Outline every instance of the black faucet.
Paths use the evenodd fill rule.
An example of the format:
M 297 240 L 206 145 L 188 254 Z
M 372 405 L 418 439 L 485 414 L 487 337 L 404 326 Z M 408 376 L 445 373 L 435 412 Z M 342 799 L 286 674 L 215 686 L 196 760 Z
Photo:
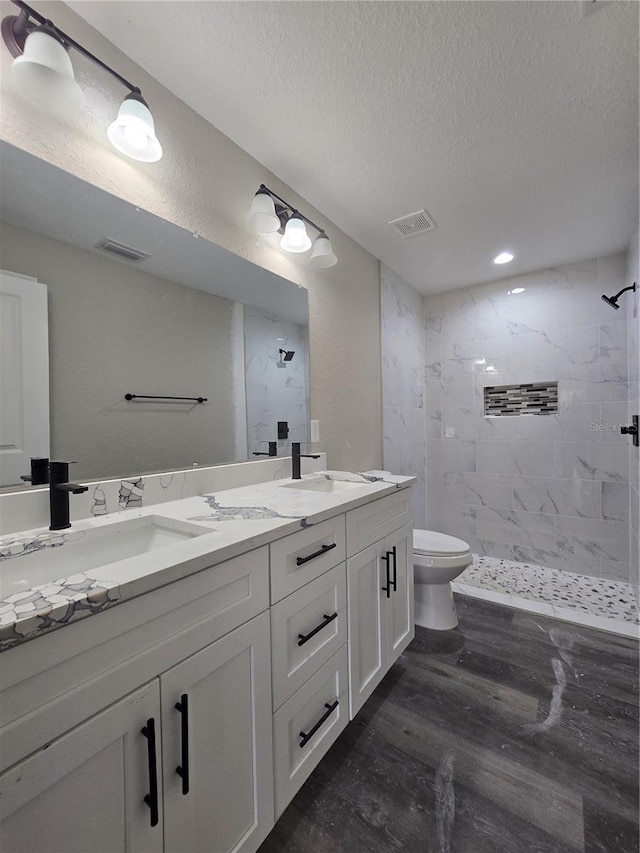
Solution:
M 46 458 L 31 458 L 31 474 L 20 477 L 33 485 L 49 484 L 50 514 L 50 530 L 58 530 L 70 528 L 69 513 L 69 493 L 78 494 L 88 491 L 88 487 L 83 485 L 68 482 L 69 476 L 69 462 L 57 461 L 50 461 Z
M 301 446 L 301 442 L 292 442 L 291 446 L 292 460 L 292 479 L 301 479 L 300 458 L 311 458 L 316 459 L 320 458 L 320 454 L 301 454 L 300 450 Z
M 31 457 L 31 471 L 30 475 L 22 475 L 21 478 L 23 481 L 28 482 L 32 485 L 43 485 L 49 483 L 49 459 L 44 457 Z
M 268 441 L 269 448 L 268 452 L 253 452 L 253 456 L 262 456 L 277 457 L 277 441 Z
M 69 462 L 57 461 L 51 461 L 49 467 L 50 503 L 50 530 L 58 530 L 70 528 L 69 513 L 69 493 L 77 494 L 89 491 L 88 487 L 83 485 L 68 482 L 69 474 Z

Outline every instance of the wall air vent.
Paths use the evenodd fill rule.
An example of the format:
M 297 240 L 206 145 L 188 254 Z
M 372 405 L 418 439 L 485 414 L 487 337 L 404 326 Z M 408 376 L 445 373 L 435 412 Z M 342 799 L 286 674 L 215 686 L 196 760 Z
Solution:
M 138 262 L 150 256 L 149 254 L 138 249 L 131 247 L 109 238 L 102 238 L 94 247 L 111 255 L 116 256 L 129 262 Z
M 436 229 L 436 225 L 429 215 L 426 210 L 422 210 L 394 220 L 388 223 L 404 238 L 413 236 Z

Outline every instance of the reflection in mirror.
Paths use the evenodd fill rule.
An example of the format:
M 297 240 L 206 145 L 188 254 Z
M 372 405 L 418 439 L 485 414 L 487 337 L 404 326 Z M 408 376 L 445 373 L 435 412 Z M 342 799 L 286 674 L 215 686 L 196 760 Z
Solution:
M 308 438 L 308 311 L 306 290 L 172 224 L 139 209 L 6 143 L 0 143 L 1 214 L 0 235 L 1 257 L 0 316 L 2 336 L 2 412 L 0 422 L 0 485 L 13 486 L 29 469 L 30 455 L 78 461 L 71 471 L 74 481 L 136 474 L 253 459 L 253 452 L 268 451 L 268 440 L 277 440 L 277 421 L 289 423 L 289 440 L 278 441 L 278 455 L 289 452 L 289 441 Z M 28 422 L 41 420 L 46 389 L 38 391 L 30 379 L 24 383 L 19 365 L 37 340 L 41 347 L 47 324 L 49 338 L 50 448 L 44 447 L 47 430 L 33 431 Z M 12 289 L 25 290 L 30 280 L 47 286 L 48 320 L 38 329 L 28 312 L 20 311 Z M 124 399 L 126 394 L 203 398 L 207 401 Z M 117 245 L 110 251 L 96 247 L 107 238 Z M 137 260 L 123 259 L 124 248 L 137 251 Z M 296 353 L 286 362 L 279 349 Z
M 269 442 L 277 441 L 278 455 L 289 455 L 291 441 L 307 441 L 309 403 L 308 398 L 308 327 L 267 313 L 252 306 L 245 306 L 245 335 L 246 369 L 247 400 L 248 445 L 250 453 L 267 452 Z M 286 422 L 287 437 L 279 437 L 277 426 Z M 286 431 L 281 426 L 281 434 Z

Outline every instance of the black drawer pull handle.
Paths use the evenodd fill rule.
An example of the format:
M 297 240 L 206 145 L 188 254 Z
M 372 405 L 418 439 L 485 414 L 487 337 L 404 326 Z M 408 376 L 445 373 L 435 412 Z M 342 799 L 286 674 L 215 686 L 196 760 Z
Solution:
M 303 748 L 306 744 L 313 736 L 333 712 L 338 707 L 339 703 L 337 699 L 331 704 L 325 703 L 326 711 L 308 733 L 302 732 L 299 733 L 301 740 L 299 747 Z
M 303 565 L 316 557 L 321 556 L 325 553 L 337 547 L 337 542 L 329 545 L 322 545 L 319 550 L 305 557 L 296 557 L 296 564 L 298 567 Z
M 181 764 L 176 767 L 176 773 L 182 778 L 182 794 L 186 796 L 189 792 L 189 729 L 188 706 L 188 695 L 183 693 L 179 702 L 175 703 L 175 709 L 181 713 Z
M 142 728 L 141 733 L 147 738 L 148 766 L 150 793 L 145 795 L 144 801 L 150 810 L 150 826 L 155 827 L 158 823 L 159 819 L 158 804 L 158 783 L 157 770 L 156 747 L 155 722 L 153 718 L 149 718 L 145 727 Z
M 335 612 L 331 615 L 323 614 L 323 622 L 306 635 L 300 634 L 298 636 L 298 647 L 303 645 L 325 627 L 337 618 L 339 612 Z

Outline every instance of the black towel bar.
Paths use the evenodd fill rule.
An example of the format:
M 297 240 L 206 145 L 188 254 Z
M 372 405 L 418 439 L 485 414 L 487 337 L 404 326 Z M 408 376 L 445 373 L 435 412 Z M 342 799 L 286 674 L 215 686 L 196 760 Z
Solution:
M 208 398 L 202 397 L 185 397 L 169 396 L 147 395 L 140 395 L 129 393 L 125 394 L 125 399 L 129 401 L 136 399 L 168 400 L 185 401 L 191 401 L 199 403 L 203 403 L 208 401 Z

